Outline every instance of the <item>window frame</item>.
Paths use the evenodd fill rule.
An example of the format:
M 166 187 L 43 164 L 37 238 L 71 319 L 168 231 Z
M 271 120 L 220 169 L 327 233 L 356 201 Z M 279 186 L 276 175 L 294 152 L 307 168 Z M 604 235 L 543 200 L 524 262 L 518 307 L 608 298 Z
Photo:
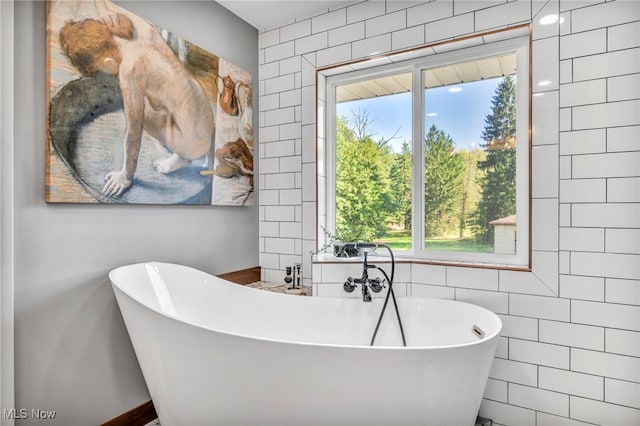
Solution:
M 335 139 L 336 119 L 336 87 L 361 81 L 397 74 L 412 72 L 412 168 L 413 172 L 412 193 L 412 250 L 408 252 L 398 252 L 398 256 L 432 263 L 514 269 L 531 269 L 531 102 L 532 97 L 531 82 L 531 30 L 527 25 L 528 34 L 523 35 L 520 28 L 508 29 L 493 33 L 474 35 L 450 42 L 413 49 L 413 58 L 406 60 L 398 60 L 404 52 L 380 56 L 363 62 L 347 64 L 324 71 L 318 70 L 326 78 L 318 86 L 318 142 L 322 144 L 318 152 L 318 160 L 325 162 L 318 167 L 318 193 L 324 195 L 324 212 L 321 205 L 318 216 L 318 241 L 323 242 L 323 229 L 335 234 L 336 204 L 335 197 L 336 143 Z M 425 99 L 424 70 L 471 61 L 510 53 L 516 54 L 516 141 L 516 209 L 518 217 L 516 228 L 516 254 L 431 251 L 424 248 L 424 139 L 425 131 L 424 112 Z M 320 129 L 323 117 L 326 128 Z M 326 173 L 322 177 L 320 171 L 324 169 Z

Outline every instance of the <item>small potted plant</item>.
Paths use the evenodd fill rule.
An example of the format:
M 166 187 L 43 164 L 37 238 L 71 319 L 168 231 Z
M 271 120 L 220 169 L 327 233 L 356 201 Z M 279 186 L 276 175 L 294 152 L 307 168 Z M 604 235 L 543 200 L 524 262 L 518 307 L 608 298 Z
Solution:
M 339 241 L 333 241 L 333 252 L 335 257 L 342 258 L 350 258 L 359 257 L 363 255 L 362 250 L 357 246 L 357 242 L 351 241 L 347 242 Z
M 333 254 L 334 256 L 340 258 L 348 258 L 359 257 L 363 255 L 362 250 L 356 245 L 363 240 L 361 240 L 359 231 L 349 229 L 334 235 L 323 227 L 322 230 L 325 235 L 325 244 L 317 253 L 323 252 L 332 246 Z

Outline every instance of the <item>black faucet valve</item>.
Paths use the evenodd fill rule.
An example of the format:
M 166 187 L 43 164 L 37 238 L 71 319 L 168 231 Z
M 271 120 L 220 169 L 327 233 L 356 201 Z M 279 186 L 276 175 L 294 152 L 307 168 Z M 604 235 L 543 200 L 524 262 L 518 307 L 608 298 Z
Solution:
M 354 284 L 353 280 L 350 276 L 344 284 L 343 283 L 343 288 L 345 292 L 350 293 L 354 291 L 356 287 L 356 284 Z
M 383 281 L 379 278 L 374 278 L 376 279 L 370 279 L 370 286 L 372 291 L 376 293 L 377 293 L 381 292 L 384 287 L 384 285 Z

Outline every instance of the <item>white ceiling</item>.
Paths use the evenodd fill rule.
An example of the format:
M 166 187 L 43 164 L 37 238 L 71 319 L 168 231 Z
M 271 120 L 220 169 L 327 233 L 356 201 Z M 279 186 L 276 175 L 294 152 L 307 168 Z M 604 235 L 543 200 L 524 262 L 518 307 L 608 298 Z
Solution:
M 217 0 L 217 2 L 247 22 L 260 31 L 270 30 L 296 21 L 300 19 L 312 17 L 328 11 L 347 6 L 362 1 L 360 0 L 352 1 L 338 0 Z
M 361 2 L 363 0 L 215 0 L 220 4 L 241 18 L 260 31 L 266 31 L 337 9 Z M 515 74 L 515 55 L 503 55 L 488 59 L 428 70 L 425 74 L 425 88 L 443 86 Z M 381 96 L 409 91 L 411 87 L 411 75 L 396 75 L 340 86 L 337 91 L 337 102 Z M 381 58 L 392 62 L 394 58 Z M 420 49 L 412 52 L 420 54 Z M 457 45 L 453 42 L 450 46 Z

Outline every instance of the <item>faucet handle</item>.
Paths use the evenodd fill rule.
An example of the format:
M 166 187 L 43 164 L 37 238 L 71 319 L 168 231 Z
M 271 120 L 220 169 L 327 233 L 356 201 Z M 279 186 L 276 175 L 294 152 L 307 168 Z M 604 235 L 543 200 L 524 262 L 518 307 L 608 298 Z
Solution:
M 384 282 L 378 277 L 379 278 L 370 279 L 370 286 L 372 291 L 376 293 L 377 293 L 381 292 L 384 287 Z
M 356 287 L 356 284 L 354 284 L 353 279 L 352 277 L 348 277 L 348 278 L 343 285 L 343 288 L 345 292 L 350 293 L 354 291 Z

